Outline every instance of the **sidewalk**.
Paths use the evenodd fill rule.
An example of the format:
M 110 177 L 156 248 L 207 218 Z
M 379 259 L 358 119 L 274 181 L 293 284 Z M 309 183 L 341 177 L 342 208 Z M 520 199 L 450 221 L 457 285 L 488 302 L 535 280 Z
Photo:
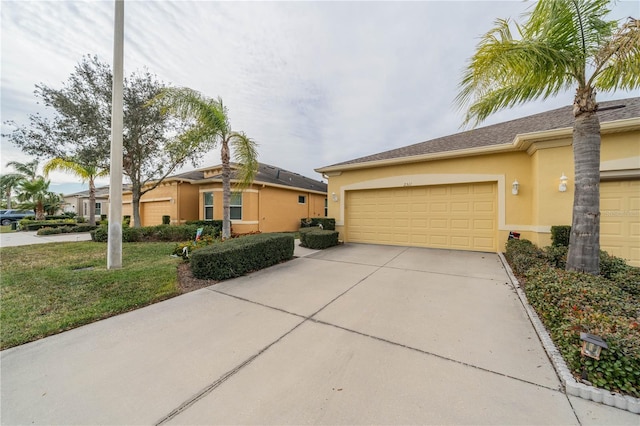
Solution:
M 81 233 L 59 234 L 40 236 L 37 235 L 36 231 L 19 231 L 17 232 L 4 233 L 0 234 L 0 247 L 7 247 L 56 242 L 67 242 L 88 241 L 92 240 L 89 232 Z

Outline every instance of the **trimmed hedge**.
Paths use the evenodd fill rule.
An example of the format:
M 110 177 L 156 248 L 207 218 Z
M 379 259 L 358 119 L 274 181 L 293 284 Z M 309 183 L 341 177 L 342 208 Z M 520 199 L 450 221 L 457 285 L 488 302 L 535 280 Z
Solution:
M 561 226 L 551 226 L 551 232 L 552 246 L 563 246 L 568 247 L 569 245 L 571 230 L 571 226 L 567 225 Z
M 122 238 L 123 242 L 156 242 L 160 241 L 175 242 L 180 242 L 188 240 L 195 240 L 196 233 L 198 228 L 202 227 L 203 231 L 202 235 L 210 236 L 216 239 L 220 234 L 220 230 L 214 226 L 180 225 L 158 225 L 156 226 L 135 228 L 123 226 L 122 231 Z M 98 242 L 107 242 L 108 238 L 108 226 L 101 226 L 92 232 L 92 240 Z
M 75 219 L 64 218 L 66 219 L 52 221 L 47 220 L 41 221 L 37 221 L 24 219 L 20 221 L 20 227 L 25 230 L 32 231 L 36 231 L 42 228 L 47 227 L 51 228 L 62 227 L 73 226 L 77 223 Z
M 326 230 L 322 230 L 318 228 L 301 228 L 299 232 L 300 238 L 300 246 L 312 249 L 323 249 L 337 245 L 338 245 L 338 239 L 339 233 L 336 231 Z
M 335 230 L 335 218 L 314 217 L 316 218 L 301 218 L 301 228 L 309 228 L 318 227 L 318 229 L 321 224 L 323 230 Z
M 195 278 L 203 279 L 222 280 L 240 276 L 249 272 L 262 269 L 292 258 L 294 250 L 294 238 L 292 234 L 272 233 L 268 234 L 258 234 L 232 239 L 197 250 L 191 256 L 190 267 Z
M 216 229 L 215 235 L 217 236 L 221 235 L 222 232 L 223 222 L 222 220 L 198 220 L 196 221 L 188 221 L 184 224 L 187 225 L 196 225 L 197 227 L 201 227 L 210 228 L 212 227 Z
M 72 233 L 89 232 L 98 228 L 94 225 L 84 224 L 78 224 L 80 225 L 72 226 L 44 227 L 37 230 L 37 235 L 50 235 L 68 233 Z

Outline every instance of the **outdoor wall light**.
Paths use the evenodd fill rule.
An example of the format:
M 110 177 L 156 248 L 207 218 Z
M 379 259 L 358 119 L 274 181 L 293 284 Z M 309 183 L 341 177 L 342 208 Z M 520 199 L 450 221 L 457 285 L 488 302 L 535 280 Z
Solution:
M 335 203 L 336 202 L 338 201 L 338 197 L 336 193 L 334 192 L 332 192 L 332 199 Z
M 580 332 L 580 338 L 582 341 L 581 355 L 586 356 L 599 360 L 602 348 L 608 349 L 608 345 L 606 343 L 601 337 L 587 333 Z
M 519 183 L 517 180 L 514 180 L 513 184 L 512 182 L 512 194 L 514 195 L 518 195 L 519 191 Z
M 567 190 L 567 186 L 568 178 L 563 172 L 561 177 L 560 178 L 560 183 L 558 188 L 559 192 L 566 192 Z

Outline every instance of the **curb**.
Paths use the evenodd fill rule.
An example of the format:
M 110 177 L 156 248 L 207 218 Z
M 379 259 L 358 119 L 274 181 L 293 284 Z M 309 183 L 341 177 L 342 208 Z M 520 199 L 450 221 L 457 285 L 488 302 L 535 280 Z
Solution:
M 552 362 L 553 366 L 565 389 L 566 394 L 610 406 L 636 414 L 640 414 L 640 399 L 629 396 L 625 396 L 620 394 L 580 383 L 574 378 L 566 364 L 560 352 L 556 347 L 542 322 L 533 308 L 531 307 L 525 294 L 504 256 L 503 253 L 498 253 L 502 263 L 519 298 L 528 315 L 531 322 L 546 352 L 548 357 Z

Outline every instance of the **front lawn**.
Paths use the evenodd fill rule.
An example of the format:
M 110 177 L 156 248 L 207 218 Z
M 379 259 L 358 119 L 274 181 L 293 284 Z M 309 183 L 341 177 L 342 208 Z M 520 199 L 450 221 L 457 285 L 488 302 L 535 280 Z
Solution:
M 32 341 L 101 319 L 157 302 L 179 294 L 176 269 L 181 260 L 170 256 L 175 244 L 171 242 L 149 243 L 123 243 L 123 268 L 119 270 L 106 270 L 106 245 L 93 242 L 73 242 L 1 248 L 0 301 L 0 350 Z

